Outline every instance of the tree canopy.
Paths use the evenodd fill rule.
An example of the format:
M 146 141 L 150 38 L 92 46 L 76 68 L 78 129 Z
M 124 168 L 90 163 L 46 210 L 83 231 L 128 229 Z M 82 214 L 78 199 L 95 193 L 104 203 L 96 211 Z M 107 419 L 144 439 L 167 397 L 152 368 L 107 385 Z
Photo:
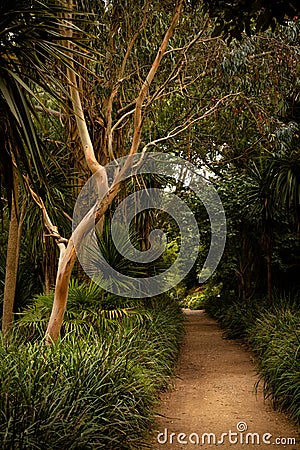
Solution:
M 256 0 L 252 1 L 238 0 L 233 0 L 229 1 L 223 0 L 204 0 L 203 4 L 204 8 L 209 14 L 211 18 L 215 19 L 215 25 L 214 36 L 222 33 L 225 37 L 236 38 L 240 39 L 243 32 L 249 35 L 253 32 L 265 31 L 270 27 L 274 30 L 277 24 L 283 25 L 299 16 L 300 12 L 300 8 L 298 0 L 284 1 L 286 0 Z

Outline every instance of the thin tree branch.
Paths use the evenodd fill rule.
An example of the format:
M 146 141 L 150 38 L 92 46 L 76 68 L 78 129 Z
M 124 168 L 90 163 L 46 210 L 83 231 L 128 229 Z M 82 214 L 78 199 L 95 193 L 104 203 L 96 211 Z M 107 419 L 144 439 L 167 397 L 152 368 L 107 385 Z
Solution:
M 111 130 L 111 133 L 113 133 L 123 121 L 125 118 L 131 115 L 135 112 L 135 109 L 131 110 L 124 114 L 114 125 Z
M 240 95 L 242 93 L 240 92 L 233 94 L 229 94 L 223 97 L 217 101 L 215 105 L 210 108 L 203 114 L 193 119 L 188 120 L 184 125 L 180 125 L 176 127 L 172 130 L 165 136 L 154 140 L 150 142 L 143 147 L 142 153 L 146 152 L 149 147 L 157 145 L 159 143 L 175 137 L 180 134 L 194 124 L 200 121 L 209 116 L 218 109 L 219 105 L 229 98 L 235 97 Z
M 149 6 L 147 1 L 147 6 L 145 9 L 143 18 L 141 23 L 133 35 L 133 36 L 129 43 L 124 57 L 121 66 L 118 76 L 118 80 L 112 90 L 108 101 L 107 108 L 106 118 L 107 126 L 106 131 L 107 147 L 108 153 L 111 159 L 114 160 L 113 147 L 113 134 L 116 129 L 121 122 L 128 114 L 125 114 L 122 118 L 118 120 L 117 125 L 112 126 L 112 116 L 113 102 L 118 92 L 119 88 L 124 76 L 125 69 L 129 56 L 136 41 L 141 31 L 144 27 L 147 21 L 147 14 Z
M 176 9 L 174 14 L 170 25 L 164 37 L 151 68 L 140 90 L 139 94 L 137 98 L 135 111 L 134 122 L 134 131 L 131 149 L 130 148 L 129 156 L 130 156 L 137 152 L 138 147 L 140 142 L 140 138 L 142 125 L 142 106 L 145 99 L 150 86 L 156 73 L 162 59 L 165 53 L 167 46 L 177 24 L 181 13 L 183 4 L 183 0 L 180 0 L 179 4 Z
M 124 173 L 132 163 L 131 157 L 137 152 L 139 146 L 143 120 L 142 115 L 142 110 L 143 104 L 150 86 L 154 78 L 165 52 L 170 39 L 179 20 L 183 5 L 184 0 L 180 0 L 178 5 L 175 10 L 169 27 L 165 34 L 162 42 L 146 78 L 143 83 L 136 101 L 134 116 L 134 130 L 131 148 L 124 166 L 116 176 L 113 183 L 111 190 L 115 188 L 119 183 Z M 108 197 L 110 195 L 108 191 Z
M 39 105 L 35 105 L 35 109 L 36 111 L 56 117 L 61 118 L 67 114 L 65 114 L 59 111 L 53 110 L 54 109 L 44 107 Z
M 68 240 L 59 234 L 57 226 L 54 225 L 51 220 L 48 213 L 44 203 L 40 196 L 34 192 L 29 183 L 28 179 L 24 178 L 28 189 L 35 203 L 38 205 L 42 212 L 43 220 L 45 228 L 47 229 L 49 234 L 45 236 L 53 237 L 55 240 L 60 252 L 58 267 L 60 267 L 68 244 Z
M 69 89 L 78 130 L 79 135 L 87 164 L 92 173 L 92 174 L 99 173 L 101 181 L 102 182 L 107 184 L 107 180 L 105 168 L 97 161 L 94 150 L 84 115 L 77 82 L 76 75 L 74 68 L 74 58 L 71 58 L 66 70 L 69 83 Z M 72 0 L 68 0 L 68 5 L 69 11 L 66 15 L 65 23 L 72 23 L 72 9 L 73 7 Z M 72 28 L 70 25 L 69 28 L 64 28 L 65 37 L 72 38 Z M 69 39 L 66 44 L 70 50 L 72 44 Z

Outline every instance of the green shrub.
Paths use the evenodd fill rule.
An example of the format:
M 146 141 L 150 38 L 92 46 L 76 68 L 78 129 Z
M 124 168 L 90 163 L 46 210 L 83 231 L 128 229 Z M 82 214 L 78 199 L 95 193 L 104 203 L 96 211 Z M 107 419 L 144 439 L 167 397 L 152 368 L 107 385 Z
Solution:
M 76 280 L 71 280 L 68 297 L 68 306 L 65 315 L 62 333 L 77 332 L 88 332 L 91 326 L 96 330 L 101 330 L 109 327 L 114 321 L 119 320 L 133 319 L 135 323 L 149 317 L 147 309 L 142 301 L 123 298 L 105 291 L 95 283 L 91 282 L 87 283 L 80 283 Z M 43 294 L 36 296 L 22 312 L 18 314 L 18 320 L 17 327 L 22 330 L 24 335 L 31 338 L 35 336 L 39 337 L 41 332 L 45 329 L 51 312 L 54 296 L 54 290 L 47 294 Z
M 220 297 L 220 293 L 222 288 L 221 284 L 217 285 L 213 285 L 209 283 L 204 287 L 198 288 L 193 292 L 188 295 L 182 300 L 181 305 L 183 307 L 190 308 L 188 309 L 195 310 L 204 309 L 207 304 L 212 301 Z
M 198 310 L 203 309 L 204 302 L 205 298 L 205 294 L 202 292 L 196 292 L 192 294 L 191 294 L 186 297 L 186 303 L 188 308 L 192 310 Z
M 223 311 L 219 313 L 218 320 L 222 327 L 224 331 L 225 336 L 229 339 L 235 339 L 244 338 L 248 335 L 248 331 L 251 326 L 255 323 L 256 319 L 262 315 L 266 308 L 266 304 L 263 300 L 259 301 L 254 300 L 249 304 L 246 302 L 244 303 L 240 301 L 232 300 Z
M 224 331 L 225 336 L 231 339 L 244 338 L 248 336 L 249 330 L 256 321 L 268 311 L 272 311 L 275 313 L 280 310 L 289 307 L 291 311 L 296 312 L 300 310 L 299 302 L 297 297 L 292 295 L 275 295 L 271 304 L 267 298 L 255 298 L 243 300 L 236 298 L 234 292 L 225 293 L 221 292 L 219 296 L 206 297 L 204 303 L 204 308 L 209 315 L 217 320 Z
M 169 294 L 173 299 L 178 301 L 182 303 L 182 307 L 185 300 L 187 293 L 187 288 L 184 282 L 181 282 L 171 289 Z
M 127 450 L 140 449 L 151 425 L 158 391 L 167 387 L 183 333 L 183 322 L 181 310 L 176 303 L 172 302 L 165 296 L 148 301 L 147 307 L 148 315 L 142 323 L 138 321 L 113 321 L 110 328 L 98 330 L 77 325 L 77 333 L 66 333 L 63 339 L 53 348 L 47 348 L 42 340 L 34 342 L 24 342 L 24 334 L 18 335 L 16 331 L 10 342 L 0 343 L 0 447 L 4 450 L 13 449 L 90 449 Z

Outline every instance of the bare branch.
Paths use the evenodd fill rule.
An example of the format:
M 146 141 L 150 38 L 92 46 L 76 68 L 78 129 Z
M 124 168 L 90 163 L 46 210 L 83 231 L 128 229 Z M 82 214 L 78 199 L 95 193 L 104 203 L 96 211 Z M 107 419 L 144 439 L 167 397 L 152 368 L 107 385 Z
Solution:
M 170 25 L 164 37 L 161 45 L 158 51 L 154 61 L 148 74 L 140 90 L 139 94 L 137 98 L 135 111 L 134 122 L 134 131 L 131 149 L 130 150 L 129 155 L 133 155 L 137 150 L 139 145 L 141 132 L 142 122 L 142 106 L 145 99 L 150 86 L 153 80 L 162 59 L 165 53 L 167 46 L 177 24 L 181 13 L 183 4 L 183 0 L 180 0 L 179 4 L 176 9 L 174 14 Z
M 30 193 L 35 203 L 38 205 L 42 212 L 43 217 L 43 221 L 46 229 L 47 229 L 49 234 L 45 236 L 48 236 L 56 238 L 55 239 L 58 244 L 64 244 L 64 248 L 68 241 L 68 240 L 64 238 L 59 234 L 57 226 L 54 225 L 51 220 L 48 213 L 44 203 L 42 199 L 39 195 L 34 192 L 30 185 L 27 177 L 24 177 L 25 182 Z
M 61 118 L 66 115 L 65 114 L 59 111 L 53 110 L 54 109 L 44 107 L 39 105 L 35 105 L 35 110 L 42 113 L 47 114 L 51 116 L 57 117 L 59 118 Z
M 144 10 L 144 13 L 142 21 L 139 27 L 138 27 L 129 43 L 124 57 L 122 63 L 119 75 L 119 79 L 123 78 L 126 65 L 129 56 L 135 43 L 137 38 L 139 35 L 141 31 L 145 26 L 147 22 L 148 18 L 149 4 L 147 1 L 147 5 Z
M 149 147 L 157 145 L 159 143 L 175 137 L 183 132 L 196 123 L 211 115 L 213 113 L 218 109 L 219 105 L 229 98 L 235 97 L 241 95 L 241 92 L 237 92 L 239 93 L 229 94 L 223 97 L 216 102 L 215 105 L 210 108 L 203 114 L 193 119 L 191 118 L 186 122 L 182 125 L 176 127 L 165 136 L 154 140 L 150 142 L 143 147 L 142 153 L 146 152 Z
M 130 111 L 129 111 L 122 116 L 114 125 L 111 130 L 111 133 L 113 133 L 123 121 L 125 118 L 131 115 L 135 112 L 135 109 L 134 109 Z
M 93 174 L 99 173 L 103 183 L 107 183 L 106 171 L 102 165 L 96 159 L 94 150 L 84 115 L 77 82 L 76 75 L 74 68 L 74 60 L 72 54 L 67 69 L 67 75 L 69 82 L 69 89 L 78 130 L 79 135 L 83 149 L 87 165 Z M 72 23 L 72 0 L 68 0 L 69 11 L 66 15 L 65 23 L 70 24 Z M 72 39 L 72 27 L 70 26 L 64 30 L 65 36 Z M 67 48 L 71 49 L 72 42 L 68 41 L 66 42 Z
M 107 125 L 106 130 L 107 150 L 109 155 L 112 160 L 114 159 L 113 148 L 113 134 L 116 129 L 126 115 L 118 121 L 118 125 L 112 125 L 112 116 L 113 102 L 118 92 L 121 83 L 123 79 L 126 65 L 128 59 L 134 45 L 141 31 L 144 27 L 147 21 L 148 3 L 145 9 L 143 18 L 141 23 L 133 35 L 129 43 L 124 57 L 121 66 L 118 76 L 118 80 L 112 90 L 107 104 L 106 121 Z

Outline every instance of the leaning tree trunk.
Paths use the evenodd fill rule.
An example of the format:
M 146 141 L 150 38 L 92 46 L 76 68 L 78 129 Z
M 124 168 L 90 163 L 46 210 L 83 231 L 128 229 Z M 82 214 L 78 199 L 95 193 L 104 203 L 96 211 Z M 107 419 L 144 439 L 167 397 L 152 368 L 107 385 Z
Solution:
M 68 289 L 72 271 L 76 258 L 76 254 L 74 244 L 72 239 L 70 239 L 66 249 L 62 252 L 57 274 L 55 290 L 55 295 L 51 314 L 46 333 L 46 342 L 49 344 L 56 343 L 59 337 L 62 324 L 66 308 L 68 293 Z
M 66 308 L 68 293 L 68 289 L 73 267 L 76 260 L 76 253 L 75 244 L 80 244 L 84 235 L 90 231 L 103 217 L 107 209 L 119 191 L 120 183 L 116 183 L 108 192 L 107 183 L 105 168 L 103 177 L 99 176 L 98 185 L 101 197 L 103 194 L 103 199 L 95 214 L 93 207 L 82 220 L 74 231 L 66 247 L 63 239 L 57 239 L 60 250 L 60 255 L 56 281 L 54 298 L 52 310 L 46 332 L 46 343 L 51 345 L 58 340 Z
M 56 281 L 54 301 L 52 310 L 46 333 L 46 343 L 51 344 L 56 343 L 59 336 L 67 303 L 69 282 L 76 257 L 74 242 L 80 242 L 81 237 L 93 226 L 102 219 L 105 212 L 119 191 L 120 185 L 124 172 L 128 169 L 131 164 L 132 159 L 130 157 L 138 151 L 142 128 L 142 107 L 148 91 L 165 52 L 170 39 L 178 22 L 182 10 L 183 0 L 180 0 L 172 19 L 169 27 L 165 34 L 149 72 L 141 87 L 135 103 L 135 108 L 133 134 L 132 143 L 128 158 L 123 168 L 116 177 L 110 189 L 108 187 L 108 182 L 106 170 L 97 160 L 85 119 L 78 87 L 77 79 L 71 54 L 71 61 L 67 70 L 67 75 L 69 82 L 70 95 L 75 116 L 78 131 L 86 162 L 92 174 L 98 177 L 98 185 L 100 195 L 106 193 L 103 198 L 96 213 L 95 220 L 90 220 L 93 215 L 93 211 L 90 211 L 77 227 L 69 241 L 67 247 L 60 243 L 60 257 Z M 72 0 L 66 0 L 68 4 L 70 12 L 66 15 L 67 23 L 72 23 Z M 71 38 L 72 32 L 69 26 L 65 36 Z M 113 132 L 111 128 L 110 142 L 113 141 Z

